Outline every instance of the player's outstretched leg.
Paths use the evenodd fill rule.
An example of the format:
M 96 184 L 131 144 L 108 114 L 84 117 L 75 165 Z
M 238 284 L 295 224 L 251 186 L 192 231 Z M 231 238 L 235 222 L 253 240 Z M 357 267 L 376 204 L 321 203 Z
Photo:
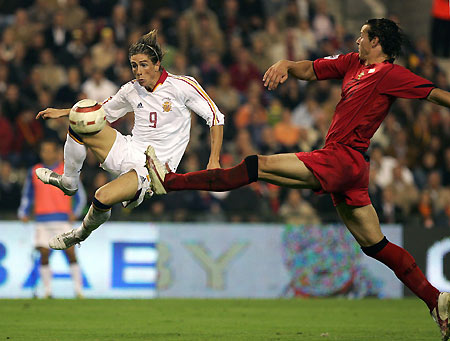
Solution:
M 438 297 L 438 302 L 436 307 L 431 311 L 431 315 L 438 325 L 440 329 L 442 338 L 443 341 L 446 341 L 450 339 L 450 327 L 449 323 L 450 313 L 450 293 L 445 292 L 441 292 Z
M 155 194 L 165 194 L 169 191 L 192 190 L 221 191 L 227 191 L 247 185 L 258 180 L 258 155 L 247 156 L 241 163 L 233 167 L 225 169 L 213 169 L 191 172 L 184 174 L 180 174 L 171 172 L 165 167 L 157 157 L 152 146 L 149 146 L 146 152 L 146 164 L 151 180 L 151 188 Z
M 43 183 L 52 185 L 60 189 L 64 192 L 65 195 L 72 196 L 76 193 L 78 189 L 75 187 L 76 188 L 71 188 L 69 184 L 65 183 L 63 176 L 47 168 L 37 168 L 35 172 L 39 180 L 41 180 Z

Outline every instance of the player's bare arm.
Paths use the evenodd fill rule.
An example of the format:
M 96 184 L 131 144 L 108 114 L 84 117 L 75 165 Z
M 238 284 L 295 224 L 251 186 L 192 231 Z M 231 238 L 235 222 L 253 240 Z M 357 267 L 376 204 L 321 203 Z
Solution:
M 63 109 L 49 108 L 45 108 L 47 109 L 41 111 L 36 115 L 36 119 L 38 119 L 42 117 L 44 119 L 52 119 L 68 116 L 70 112 L 70 109 Z
M 450 108 L 450 92 L 437 88 L 436 88 L 432 90 L 427 98 L 427 100 L 433 103 L 444 106 Z
M 306 60 L 296 62 L 292 61 L 285 60 L 281 60 L 270 67 L 266 72 L 263 77 L 264 86 L 271 90 L 272 90 L 278 87 L 278 85 L 284 83 L 290 74 L 299 79 L 308 81 L 317 79 L 313 67 L 313 62 Z
M 210 169 L 221 168 L 219 159 L 220 157 L 220 152 L 222 144 L 223 136 L 223 125 L 215 125 L 217 126 L 212 126 L 210 129 L 211 145 L 211 149 L 209 161 L 206 169 Z

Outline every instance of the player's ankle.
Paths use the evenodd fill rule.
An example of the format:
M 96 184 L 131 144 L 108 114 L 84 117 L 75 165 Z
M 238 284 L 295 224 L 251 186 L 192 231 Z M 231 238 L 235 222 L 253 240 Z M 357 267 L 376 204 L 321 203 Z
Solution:
M 75 230 L 75 236 L 81 240 L 84 240 L 90 235 L 91 231 L 89 231 L 85 228 L 83 224 L 80 227 Z
M 62 185 L 66 188 L 72 190 L 77 189 L 78 179 L 77 177 L 69 177 L 64 174 L 63 173 L 61 180 Z

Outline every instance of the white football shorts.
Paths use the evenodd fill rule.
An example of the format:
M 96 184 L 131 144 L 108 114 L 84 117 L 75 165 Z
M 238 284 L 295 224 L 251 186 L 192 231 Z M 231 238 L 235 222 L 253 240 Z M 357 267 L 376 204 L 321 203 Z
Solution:
M 72 224 L 66 221 L 52 221 L 48 222 L 35 222 L 35 235 L 34 237 L 35 247 L 49 248 L 48 241 L 53 237 L 58 234 L 64 233 L 72 230 L 73 228 Z
M 146 159 L 145 152 L 145 148 L 132 140 L 132 136 L 128 135 L 123 135 L 116 130 L 116 138 L 114 143 L 104 162 L 100 166 L 105 170 L 115 176 L 119 176 L 133 170 L 137 173 L 138 179 L 138 188 L 135 199 L 121 203 L 124 207 L 133 208 L 141 204 L 144 199 L 146 194 L 151 196 L 150 183 L 150 179 L 145 165 Z

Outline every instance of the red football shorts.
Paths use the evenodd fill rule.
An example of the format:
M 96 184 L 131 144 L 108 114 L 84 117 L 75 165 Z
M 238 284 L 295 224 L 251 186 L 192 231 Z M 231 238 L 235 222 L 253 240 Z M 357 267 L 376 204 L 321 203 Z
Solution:
M 368 192 L 369 174 L 370 164 L 360 152 L 345 145 L 338 143 L 330 143 L 322 149 L 309 152 L 300 152 L 295 154 L 315 176 L 320 182 L 322 189 L 317 193 L 330 193 L 335 206 L 341 202 L 345 201 L 348 205 L 357 206 L 365 206 L 371 204 Z

